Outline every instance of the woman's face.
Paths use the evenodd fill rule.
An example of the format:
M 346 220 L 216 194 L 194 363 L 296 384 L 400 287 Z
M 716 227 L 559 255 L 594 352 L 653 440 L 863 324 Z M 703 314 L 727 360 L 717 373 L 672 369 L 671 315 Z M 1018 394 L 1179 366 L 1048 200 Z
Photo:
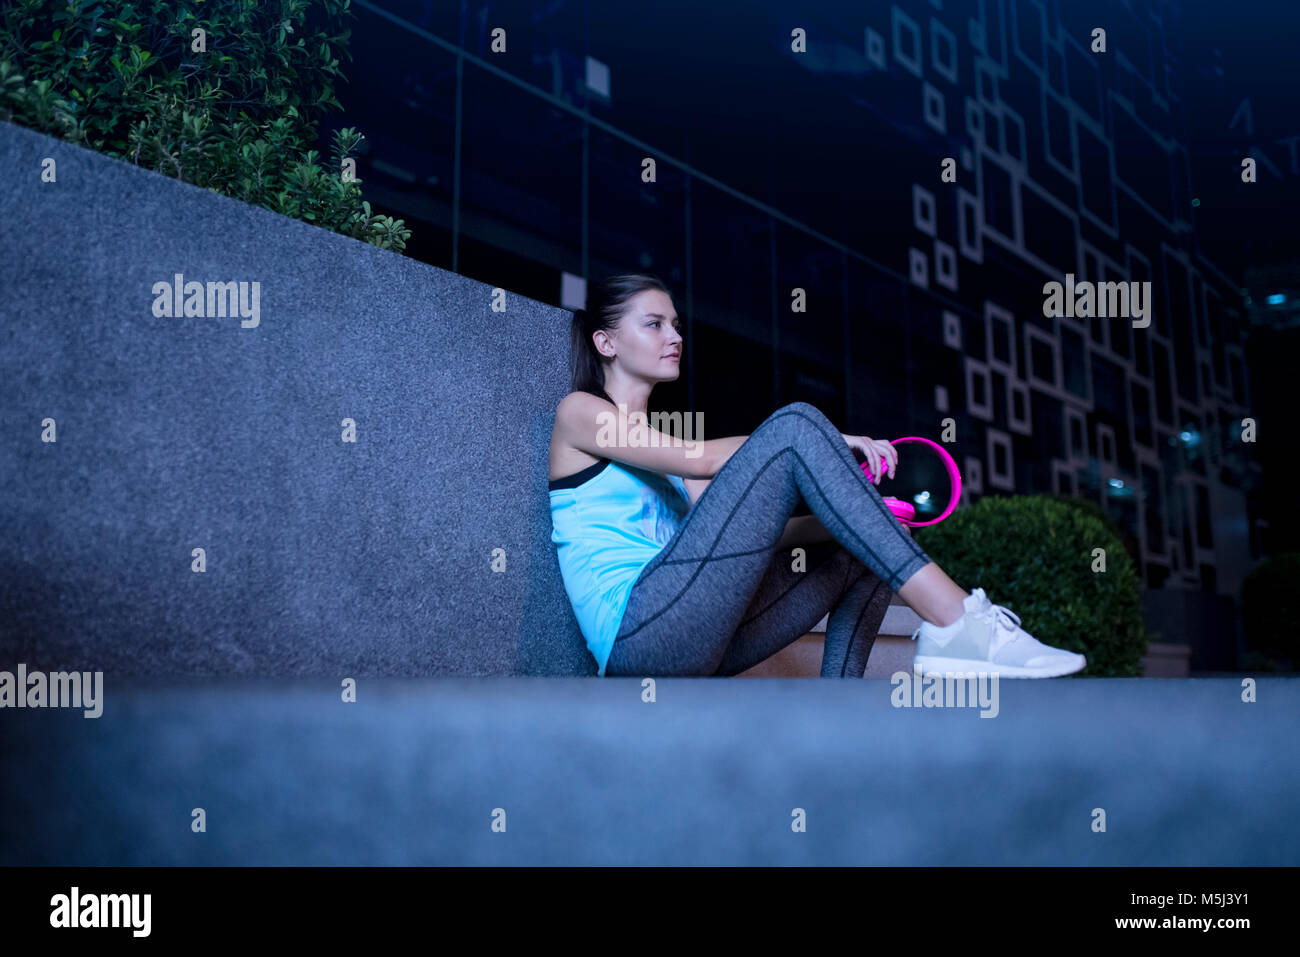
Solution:
M 596 341 L 604 354 L 613 353 L 625 371 L 634 376 L 654 381 L 673 381 L 679 377 L 683 340 L 679 331 L 681 323 L 669 295 L 657 290 L 647 290 L 628 300 L 628 307 L 613 334 L 602 346 L 599 332 Z

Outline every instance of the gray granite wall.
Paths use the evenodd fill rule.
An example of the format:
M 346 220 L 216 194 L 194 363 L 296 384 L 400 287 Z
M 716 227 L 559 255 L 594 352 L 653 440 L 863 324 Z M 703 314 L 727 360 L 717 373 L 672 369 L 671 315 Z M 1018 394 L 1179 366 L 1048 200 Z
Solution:
M 101 670 L 116 675 L 478 675 L 595 673 L 562 586 L 549 530 L 547 448 L 555 405 L 567 391 L 568 312 L 506 293 L 506 311 L 492 312 L 492 287 L 13 125 L 0 123 L 0 224 L 0 668 Z M 202 284 L 202 315 L 167 314 L 177 276 Z M 240 314 L 220 316 L 218 283 L 244 283 Z M 45 159 L 55 161 L 56 182 L 41 181 Z M 504 571 L 492 570 L 497 548 L 504 550 Z M 205 571 L 195 572 L 195 549 L 203 549 Z

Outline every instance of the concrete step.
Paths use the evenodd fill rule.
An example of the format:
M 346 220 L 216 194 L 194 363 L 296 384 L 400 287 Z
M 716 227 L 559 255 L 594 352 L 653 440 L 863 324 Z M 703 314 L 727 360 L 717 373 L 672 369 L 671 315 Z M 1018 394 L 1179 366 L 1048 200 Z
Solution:
M 1293 867 L 1300 862 L 1300 830 L 1294 811 L 1300 764 L 1288 758 L 1300 709 L 1300 682 L 1260 675 L 1258 703 L 1242 706 L 1239 679 L 1002 681 L 991 721 L 972 708 L 896 707 L 889 682 L 739 682 L 662 678 L 647 702 L 641 678 L 360 679 L 357 703 L 341 703 L 337 679 L 121 682 L 106 674 L 101 717 L 89 721 L 75 708 L 7 708 L 0 715 L 4 753 L 0 773 L 0 867 L 208 866 L 768 866 Z M 1110 810 L 1109 833 L 1093 833 L 1092 807 Z M 207 833 L 191 831 L 191 809 L 207 809 Z M 807 833 L 791 833 L 791 811 L 807 811 Z

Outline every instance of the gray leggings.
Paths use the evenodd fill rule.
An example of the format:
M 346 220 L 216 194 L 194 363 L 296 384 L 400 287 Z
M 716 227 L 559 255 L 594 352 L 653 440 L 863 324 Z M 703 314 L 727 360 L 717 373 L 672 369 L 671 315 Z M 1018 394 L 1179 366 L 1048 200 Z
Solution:
M 723 465 L 664 548 L 643 568 L 634 585 L 606 667 L 606 676 L 708 676 L 737 675 L 795 641 L 830 611 L 821 677 L 862 677 L 873 640 L 894 591 L 931 560 L 889 510 L 873 484 L 867 480 L 847 443 L 822 412 L 810 404 L 798 402 L 782 407 L 766 419 Z M 776 546 L 801 497 L 836 541 L 777 550 Z M 806 551 L 806 571 L 792 571 L 795 548 Z

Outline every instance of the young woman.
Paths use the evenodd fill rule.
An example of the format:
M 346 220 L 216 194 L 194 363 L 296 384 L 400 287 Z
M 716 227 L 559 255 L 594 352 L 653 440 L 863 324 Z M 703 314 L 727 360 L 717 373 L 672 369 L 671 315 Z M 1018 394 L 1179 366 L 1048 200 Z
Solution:
M 776 410 L 750 436 L 684 441 L 644 425 L 651 389 L 679 376 L 683 342 L 679 319 L 665 284 L 648 275 L 621 275 L 594 284 L 572 322 L 572 389 L 557 407 L 550 448 L 550 504 L 563 581 L 600 676 L 737 675 L 799 638 L 829 612 L 822 676 L 862 677 L 883 609 L 895 591 L 922 619 L 914 665 L 918 671 L 995 673 L 1008 677 L 1052 677 L 1074 673 L 1087 665 L 1083 656 L 1042 644 L 1019 627 L 1018 616 L 988 600 L 982 589 L 964 592 L 913 541 L 863 474 L 852 450 L 862 452 L 875 476 L 894 475 L 898 457 L 890 442 L 840 433 L 816 407 L 799 401 Z M 802 496 L 813 514 L 792 518 Z

